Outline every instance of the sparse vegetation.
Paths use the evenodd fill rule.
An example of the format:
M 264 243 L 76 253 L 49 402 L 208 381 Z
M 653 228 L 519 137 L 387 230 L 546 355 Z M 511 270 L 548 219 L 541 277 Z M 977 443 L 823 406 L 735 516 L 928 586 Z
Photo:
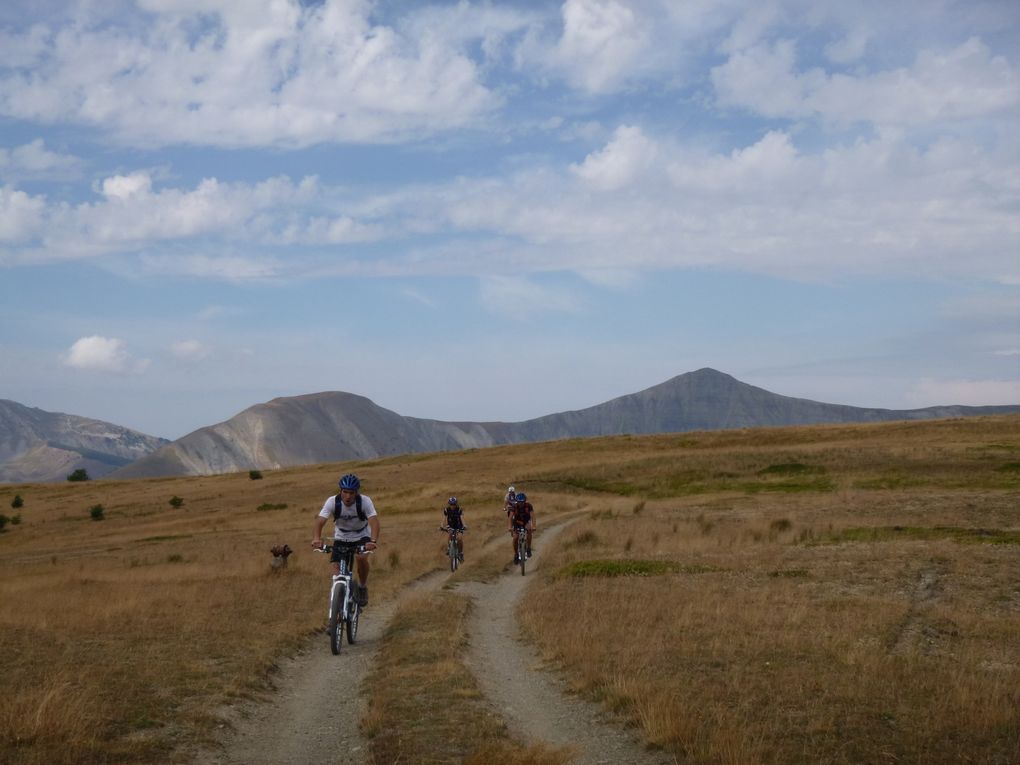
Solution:
M 255 509 L 261 512 L 268 511 L 286 509 L 289 505 L 286 503 L 262 503 Z
M 0 514 L 0 532 L 3 532 L 10 519 L 9 517 L 3 514 Z
M 24 506 L 24 500 L 20 494 L 15 494 L 14 498 L 12 499 L 11 506 L 14 509 L 18 509 Z
M 175 495 L 170 498 L 169 503 L 175 509 L 179 508 L 184 505 L 184 499 L 176 495 Z
M 80 468 L 75 470 L 67 476 L 67 481 L 72 482 L 80 482 L 89 481 L 90 479 L 85 468 Z
M 538 658 L 561 671 L 577 690 L 627 720 L 668 759 L 689 763 L 1013 762 L 1020 747 L 1020 640 L 1015 572 L 1020 569 L 1017 516 L 1020 472 L 1002 468 L 1020 452 L 1020 416 L 959 420 L 578 440 L 299 468 L 272 474 L 294 513 L 236 512 L 265 504 L 267 486 L 236 475 L 33 486 L 23 528 L 3 536 L 0 639 L 6 661 L 0 677 L 0 762 L 21 765 L 187 761 L 177 750 L 205 737 L 218 705 L 262 690 L 279 656 L 296 650 L 322 622 L 328 556 L 294 555 L 286 577 L 268 577 L 268 547 L 308 536 L 311 513 L 335 487 L 335 475 L 354 469 L 381 510 L 385 546 L 373 563 L 372 598 L 378 602 L 442 563 L 433 502 L 455 484 L 470 512 L 471 544 L 463 576 L 496 577 L 507 562 L 500 504 L 505 475 L 522 476 L 541 518 L 537 540 L 561 516 L 578 520 L 541 557 L 519 616 Z M 463 708 L 477 723 L 476 690 L 456 662 L 457 641 L 436 647 L 434 635 L 456 634 L 457 595 L 423 602 L 393 625 L 410 661 L 389 663 L 367 687 L 388 697 L 373 700 L 366 730 L 398 725 L 405 742 L 430 740 L 414 719 L 445 728 Z M 539 762 L 548 752 L 522 750 L 504 739 L 488 717 L 478 731 L 497 731 L 491 743 L 438 762 Z M 102 524 L 83 523 L 77 508 L 102 501 L 110 511 Z M 162 512 L 167 493 L 188 498 L 188 514 Z M 628 639 L 607 640 L 606 615 L 628 629 Z M 257 600 L 259 624 L 238 641 L 235 625 L 250 619 Z M 447 704 L 430 671 L 464 695 Z M 429 715 L 399 719 L 401 698 Z M 820 471 L 761 471 L 793 463 L 825 469 Z M 499 537 L 498 551 L 483 554 L 484 540 Z M 746 488 L 796 483 L 797 491 Z M 393 752 L 391 736 L 373 754 Z
M 249 471 L 249 476 L 250 480 L 261 480 L 263 477 L 261 470 L 254 469 Z
M 104 520 L 104 516 L 105 510 L 102 504 L 95 504 L 90 509 L 90 516 L 93 521 L 99 521 Z

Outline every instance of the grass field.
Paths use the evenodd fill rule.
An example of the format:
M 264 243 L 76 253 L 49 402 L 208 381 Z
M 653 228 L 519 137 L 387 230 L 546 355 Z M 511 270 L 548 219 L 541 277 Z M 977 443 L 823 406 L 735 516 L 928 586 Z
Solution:
M 922 422 L 616 437 L 414 456 L 277 471 L 196 478 L 0 486 L 0 512 L 21 517 L 0 536 L 0 763 L 185 762 L 188 749 L 208 736 L 220 705 L 264 693 L 276 659 L 297 646 L 324 621 L 325 560 L 307 550 L 314 517 L 342 471 L 355 470 L 380 509 L 383 531 L 373 570 L 372 598 L 386 598 L 423 573 L 443 567 L 440 508 L 451 493 L 462 499 L 473 542 L 499 532 L 501 493 L 511 481 L 528 492 L 544 525 L 559 517 L 577 518 L 546 557 L 520 614 L 525 634 L 548 665 L 564 669 L 578 692 L 598 700 L 682 763 L 1019 762 L 1020 753 L 1020 416 Z M 422 673 L 384 667 L 388 697 L 373 699 L 367 731 L 406 702 L 430 709 Z M 461 575 L 494 577 L 505 562 L 500 556 L 471 557 Z M 271 572 L 269 547 L 286 542 L 297 551 L 284 573 Z M 376 737 L 377 763 L 393 761 L 393 740 Z M 432 762 L 463 762 L 463 755 L 437 753 Z M 476 704 L 471 677 L 463 677 L 464 697 Z M 416 619 L 422 630 L 440 629 L 439 620 Z M 429 665 L 409 649 L 407 667 Z M 444 670 L 459 678 L 460 668 L 443 659 Z M 481 741 L 472 761 L 486 760 Z M 9 510 L 16 493 L 25 505 Z

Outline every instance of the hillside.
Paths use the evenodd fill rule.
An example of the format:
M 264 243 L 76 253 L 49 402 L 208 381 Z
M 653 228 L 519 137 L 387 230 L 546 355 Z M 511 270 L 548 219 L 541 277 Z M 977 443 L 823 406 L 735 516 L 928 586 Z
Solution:
M 254 469 L 269 469 L 334 461 L 585 437 L 625 434 L 643 434 L 758 427 L 929 419 L 1020 411 L 1020 406 L 992 407 L 947 406 L 913 410 L 872 409 L 822 403 L 779 395 L 740 381 L 726 374 L 707 368 L 678 376 L 651 388 L 584 409 L 553 414 L 521 422 L 448 422 L 401 416 L 360 396 L 340 391 L 279 398 L 252 407 L 222 423 L 200 429 L 113 473 L 118 478 L 216 474 Z
M 151 436 L 103 421 L 28 407 L 12 401 L 0 399 L 0 482 L 44 482 L 64 480 L 68 474 L 79 468 L 85 469 L 92 478 L 101 477 L 150 453 L 169 442 L 165 439 Z

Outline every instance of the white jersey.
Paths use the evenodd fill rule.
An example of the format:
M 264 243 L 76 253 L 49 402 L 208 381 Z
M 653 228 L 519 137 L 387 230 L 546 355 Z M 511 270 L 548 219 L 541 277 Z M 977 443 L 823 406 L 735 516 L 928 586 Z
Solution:
M 367 518 L 378 515 L 369 496 L 361 495 L 362 510 L 367 520 L 363 521 L 359 518 L 355 501 L 348 505 L 340 503 L 341 511 L 334 524 L 334 538 L 339 541 L 352 542 L 360 540 L 364 537 L 371 536 Z M 337 497 L 335 495 L 329 497 L 325 502 L 319 516 L 328 519 L 333 519 Z

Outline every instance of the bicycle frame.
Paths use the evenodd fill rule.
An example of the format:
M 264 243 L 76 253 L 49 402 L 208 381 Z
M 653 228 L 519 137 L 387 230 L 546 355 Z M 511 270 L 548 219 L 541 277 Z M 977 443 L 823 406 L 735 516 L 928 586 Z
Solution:
M 321 552 L 331 552 L 338 546 L 342 553 L 339 557 L 339 573 L 332 575 L 328 629 L 330 636 L 330 646 L 333 654 L 338 655 L 341 650 L 343 633 L 346 631 L 348 643 L 352 645 L 355 641 L 360 614 L 360 607 L 352 595 L 354 554 L 361 549 L 357 544 L 340 542 L 323 545 Z
M 466 531 L 466 527 L 462 529 L 457 529 L 447 526 L 442 526 L 438 528 L 448 534 L 447 556 L 449 556 L 451 571 L 455 571 L 459 564 L 461 558 L 460 549 L 458 542 L 458 535 L 462 534 Z
M 527 547 L 527 527 L 523 526 L 519 526 L 516 531 L 517 537 L 517 554 L 522 576 L 525 575 L 525 571 Z

